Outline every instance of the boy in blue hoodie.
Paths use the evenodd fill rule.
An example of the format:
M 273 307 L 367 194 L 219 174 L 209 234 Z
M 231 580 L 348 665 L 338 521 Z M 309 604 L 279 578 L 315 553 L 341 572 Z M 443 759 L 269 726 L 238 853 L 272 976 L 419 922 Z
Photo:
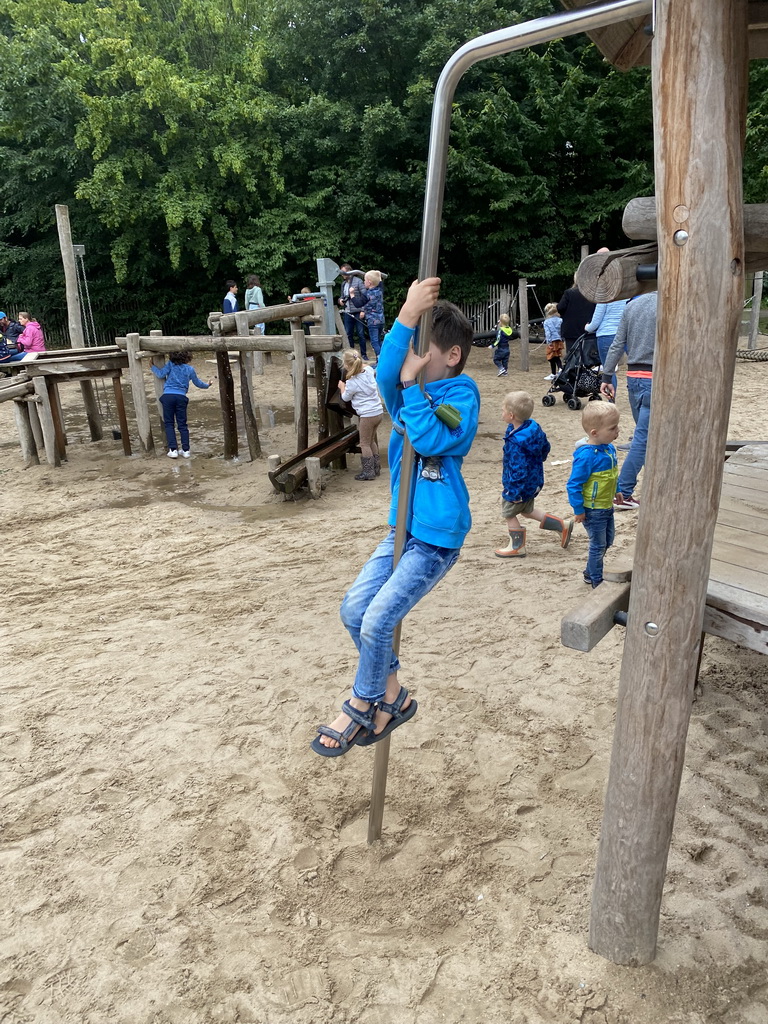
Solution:
M 583 522 L 589 537 L 588 559 L 583 576 L 585 582 L 595 588 L 602 583 L 605 551 L 612 545 L 615 536 L 614 505 L 618 476 L 617 452 L 612 442 L 618 437 L 619 413 L 614 403 L 590 402 L 582 414 L 582 424 L 588 436 L 574 451 L 572 469 L 567 486 L 569 501 L 574 511 L 576 522 Z
M 342 714 L 328 726 L 321 726 L 311 745 L 314 752 L 327 757 L 341 756 L 355 745 L 369 745 L 382 739 L 415 715 L 418 705 L 398 683 L 399 662 L 393 650 L 394 631 L 402 619 L 454 566 L 471 523 L 468 492 L 460 472 L 464 456 L 468 453 L 477 429 L 480 401 L 477 384 L 462 371 L 474 339 L 471 325 L 455 305 L 438 301 L 440 279 L 432 278 L 413 283 L 397 319 L 384 339 L 377 369 L 377 382 L 393 424 L 388 451 L 391 482 L 390 533 L 375 550 L 342 601 L 341 618 L 361 655 L 350 699 L 343 703 Z M 406 431 L 416 453 L 405 545 L 397 567 L 393 568 L 394 540 L 404 439 Z M 431 344 L 424 356 L 416 356 L 410 340 L 423 314 L 433 309 Z M 424 368 L 424 391 L 417 385 L 417 377 Z
M 526 558 L 526 529 L 520 524 L 519 515 L 540 523 L 540 529 L 560 533 L 561 548 L 568 548 L 574 523 L 535 508 L 535 499 L 543 487 L 544 479 L 543 465 L 550 453 L 550 445 L 543 430 L 531 417 L 534 406 L 533 398 L 527 392 L 513 392 L 506 395 L 502 404 L 502 418 L 508 425 L 505 435 L 502 476 L 502 514 L 507 522 L 509 541 L 506 547 L 494 550 L 495 555 L 504 558 Z

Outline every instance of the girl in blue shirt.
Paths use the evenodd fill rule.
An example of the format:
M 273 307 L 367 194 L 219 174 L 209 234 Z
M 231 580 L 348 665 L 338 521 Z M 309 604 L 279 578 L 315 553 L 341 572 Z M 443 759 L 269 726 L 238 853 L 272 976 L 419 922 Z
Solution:
M 191 456 L 187 423 L 188 389 L 190 382 L 200 389 L 208 389 L 213 381 L 202 382 L 191 365 L 192 355 L 187 349 L 169 354 L 169 360 L 161 369 L 151 364 L 151 369 L 155 376 L 165 381 L 164 391 L 159 400 L 163 410 L 163 420 L 169 450 L 167 454 L 169 458 L 178 459 L 178 452 L 175 425 L 178 425 L 182 448 L 182 456 L 187 459 Z

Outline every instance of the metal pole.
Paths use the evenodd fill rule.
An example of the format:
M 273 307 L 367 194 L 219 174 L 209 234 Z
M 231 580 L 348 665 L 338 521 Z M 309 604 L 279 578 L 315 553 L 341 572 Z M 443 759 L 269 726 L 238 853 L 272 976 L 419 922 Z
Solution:
M 418 278 L 422 280 L 436 275 L 453 97 L 458 83 L 465 72 L 477 62 L 564 37 L 586 32 L 636 17 L 642 17 L 652 13 L 654 0 L 616 0 L 572 11 L 565 11 L 480 36 L 459 48 L 445 65 L 436 86 L 430 132 Z M 394 563 L 398 562 L 406 540 L 405 528 L 410 501 L 413 476 L 413 449 L 406 434 L 403 447 L 395 540 Z M 371 843 L 380 838 L 383 815 L 389 743 L 386 739 L 380 743 L 375 761 L 367 841 Z M 431 330 L 431 313 L 425 313 L 413 345 L 419 355 L 428 349 Z M 399 651 L 399 630 L 395 637 L 394 649 Z

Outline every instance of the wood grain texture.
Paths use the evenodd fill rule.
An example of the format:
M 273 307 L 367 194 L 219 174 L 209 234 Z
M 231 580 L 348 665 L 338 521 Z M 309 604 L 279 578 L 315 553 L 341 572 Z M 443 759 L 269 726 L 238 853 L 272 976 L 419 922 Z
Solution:
M 710 569 L 710 557 L 719 500 L 743 288 L 742 130 L 747 66 L 747 0 L 658 0 L 653 57 L 653 91 L 660 275 L 653 401 L 626 640 L 621 672 L 616 723 L 593 897 L 589 940 L 592 950 L 620 964 L 646 964 L 655 957 L 661 898 L 683 763 Z M 672 235 L 681 227 L 690 234 L 687 245 L 675 247 Z M 697 388 L 689 387 L 691 365 L 697 365 Z M 708 395 L 707 417 L 701 416 L 701 390 Z M 658 624 L 658 632 L 645 630 L 648 622 Z

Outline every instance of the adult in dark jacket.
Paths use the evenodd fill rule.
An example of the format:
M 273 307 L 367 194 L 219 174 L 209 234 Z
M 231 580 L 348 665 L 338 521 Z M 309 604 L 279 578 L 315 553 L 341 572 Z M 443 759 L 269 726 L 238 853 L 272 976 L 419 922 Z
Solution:
M 574 284 L 566 290 L 557 305 L 557 310 L 562 319 L 561 336 L 565 343 L 567 357 L 576 340 L 585 333 L 585 325 L 591 321 L 595 310 L 595 304 L 587 300 L 577 288 L 574 277 Z

